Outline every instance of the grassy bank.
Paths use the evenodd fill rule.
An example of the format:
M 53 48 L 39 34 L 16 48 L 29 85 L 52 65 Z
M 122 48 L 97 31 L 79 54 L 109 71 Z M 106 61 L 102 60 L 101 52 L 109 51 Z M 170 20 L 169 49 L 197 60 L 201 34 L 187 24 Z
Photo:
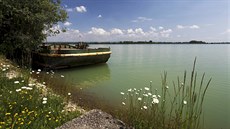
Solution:
M 162 85 L 161 89 L 155 89 L 153 84 L 150 80 L 150 86 L 142 89 L 135 89 L 137 88 L 130 89 L 126 92 L 121 92 L 123 99 L 122 105 L 123 109 L 123 113 L 120 114 L 120 117 L 132 126 L 138 129 L 148 128 L 157 129 L 195 129 L 202 128 L 202 113 L 203 109 L 202 108 L 205 97 L 206 92 L 209 85 L 212 79 L 206 81 L 205 77 L 205 73 L 200 76 L 198 74 L 195 70 L 196 58 L 190 75 L 187 75 L 187 72 L 185 71 L 182 79 L 178 77 L 177 80 L 170 84 L 167 79 L 167 73 L 165 72 L 162 76 Z
M 68 107 L 69 106 L 68 99 L 72 94 L 67 94 L 66 96 L 62 96 L 56 95 L 49 89 L 47 89 L 45 82 L 43 84 L 39 83 L 32 79 L 31 80 L 31 75 L 29 70 L 23 70 L 16 67 L 10 61 L 6 59 L 2 56 L 0 56 L 0 99 L 1 97 L 0 106 L 0 128 L 52 128 L 52 129 L 59 126 L 68 121 L 80 115 L 80 112 L 76 110 L 69 112 Z M 32 71 L 39 75 L 40 70 Z

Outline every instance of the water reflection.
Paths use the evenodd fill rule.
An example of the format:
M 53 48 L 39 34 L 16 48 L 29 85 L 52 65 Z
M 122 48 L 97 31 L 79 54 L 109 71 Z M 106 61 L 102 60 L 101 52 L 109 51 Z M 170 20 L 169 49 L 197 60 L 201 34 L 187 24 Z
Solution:
M 98 65 L 89 66 L 79 67 L 70 69 L 66 69 L 57 71 L 58 74 L 61 74 L 65 76 L 65 80 L 71 83 L 73 84 L 71 85 L 75 87 L 86 88 L 91 87 L 96 85 L 102 82 L 110 79 L 110 70 L 107 64 L 96 64 Z
M 96 64 L 98 65 L 80 67 L 67 69 L 57 70 L 52 73 L 53 72 L 48 72 L 44 71 L 38 74 L 33 74 L 32 76 L 42 83 L 43 82 L 56 93 L 62 95 L 66 97 L 69 96 L 66 94 L 71 93 L 71 100 L 81 106 L 83 106 L 87 108 L 99 108 L 103 109 L 108 108 L 106 109 L 111 109 L 111 106 L 107 104 L 93 93 L 89 93 L 88 90 L 89 89 L 93 87 L 95 87 L 106 81 L 110 80 L 110 70 L 108 65 L 106 64 Z
M 89 89 L 93 87 L 100 86 L 100 84 L 106 81 L 109 81 L 110 79 L 110 70 L 108 65 L 106 64 L 98 64 L 96 65 L 88 66 L 73 68 L 69 69 L 65 69 L 57 71 L 56 72 L 57 74 L 66 76 L 64 77 L 66 83 L 67 81 L 69 86 L 68 91 L 72 93 L 72 101 L 73 101 L 79 104 L 78 105 L 90 108 L 99 108 L 103 109 L 108 108 L 106 109 L 111 109 L 111 106 L 107 104 L 102 100 L 95 95 L 95 94 L 91 92 L 89 94 L 88 89 Z M 103 108 L 102 106 L 103 104 Z

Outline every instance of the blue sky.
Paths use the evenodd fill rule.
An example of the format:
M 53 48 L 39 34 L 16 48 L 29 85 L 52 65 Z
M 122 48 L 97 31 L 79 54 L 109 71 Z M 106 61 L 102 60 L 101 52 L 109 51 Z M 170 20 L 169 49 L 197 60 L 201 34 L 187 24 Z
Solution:
M 230 0 L 62 0 L 62 6 L 67 12 L 69 17 L 65 23 L 61 23 L 52 29 L 59 29 L 64 26 L 68 31 L 52 37 L 48 37 L 47 41 L 67 41 L 71 42 L 76 41 L 100 41 L 104 42 L 109 41 L 163 41 L 172 42 L 178 41 L 178 42 L 194 40 L 200 40 L 210 42 L 221 42 L 230 41 Z

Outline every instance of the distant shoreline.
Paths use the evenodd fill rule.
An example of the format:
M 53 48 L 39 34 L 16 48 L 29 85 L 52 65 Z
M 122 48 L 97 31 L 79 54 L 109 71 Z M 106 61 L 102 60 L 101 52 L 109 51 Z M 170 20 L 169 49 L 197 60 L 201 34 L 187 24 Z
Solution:
M 189 44 L 193 45 L 194 44 L 208 44 L 206 45 L 211 44 L 230 44 L 230 42 L 207 42 L 209 43 L 203 42 L 192 43 L 188 42 L 133 42 L 129 41 L 131 42 L 127 42 L 123 41 L 125 42 L 45 42 L 43 43 L 54 44 L 64 44 L 62 43 L 71 44 L 83 43 L 92 44 L 125 44 L 123 45 L 128 44 L 157 44 L 155 45 L 162 44 L 176 44 L 174 45 L 182 44 L 180 45 L 187 44 L 185 45 Z

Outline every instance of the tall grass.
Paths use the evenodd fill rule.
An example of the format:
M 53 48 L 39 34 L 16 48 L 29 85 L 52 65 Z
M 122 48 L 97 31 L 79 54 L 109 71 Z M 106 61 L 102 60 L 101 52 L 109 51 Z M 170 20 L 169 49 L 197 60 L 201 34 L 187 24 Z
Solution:
M 123 114 L 120 114 L 120 118 L 121 117 L 132 126 L 135 128 L 139 128 L 144 129 L 142 128 L 163 129 L 197 129 L 201 127 L 202 106 L 204 102 L 206 92 L 209 85 L 211 81 L 211 79 L 205 82 L 205 74 L 204 72 L 199 80 L 198 74 L 195 70 L 196 66 L 196 60 L 195 58 L 192 70 L 190 76 L 187 73 L 187 71 L 184 72 L 183 78 L 177 77 L 177 81 L 173 81 L 171 85 L 168 83 L 167 76 L 167 71 L 161 76 L 162 82 L 162 86 L 160 90 L 154 88 L 152 83 L 150 80 L 150 86 L 142 89 L 128 89 L 128 93 L 121 92 L 123 99 L 122 106 L 123 104 Z
M 23 75 L 16 78 L 10 79 L 6 77 L 6 73 L 10 71 L 9 65 L 6 65 L 1 62 L 0 69 L 0 99 L 1 97 L 0 106 L 0 128 L 37 128 L 52 129 L 59 126 L 75 117 L 79 116 L 81 114 L 77 111 L 69 113 L 65 111 L 65 98 L 58 95 L 52 94 L 52 91 L 48 91 L 45 95 L 43 91 L 48 89 L 43 85 L 38 86 L 38 84 L 33 82 L 29 82 L 30 74 L 28 73 Z

